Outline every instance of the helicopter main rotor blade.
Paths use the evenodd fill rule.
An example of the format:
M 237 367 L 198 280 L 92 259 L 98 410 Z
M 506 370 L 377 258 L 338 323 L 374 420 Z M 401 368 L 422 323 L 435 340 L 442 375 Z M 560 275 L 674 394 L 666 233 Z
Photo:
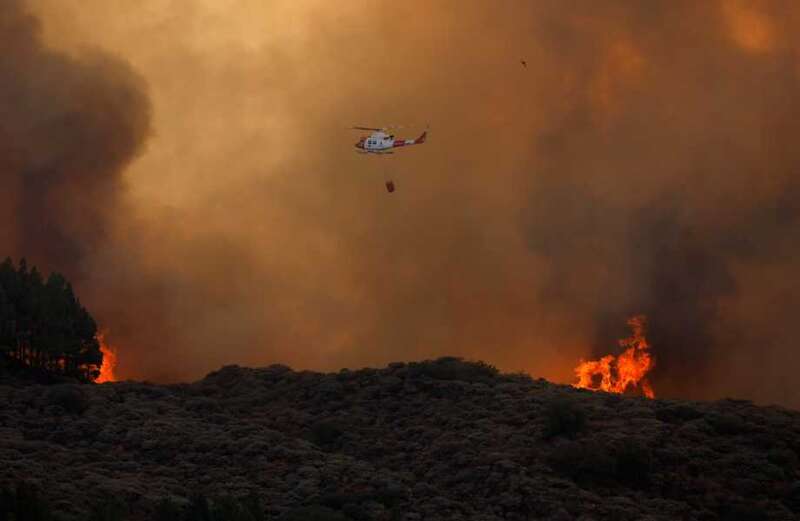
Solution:
M 389 125 L 381 127 L 377 128 L 378 127 L 372 127 L 356 126 L 350 127 L 353 129 L 372 131 L 385 131 L 397 129 L 405 129 L 419 127 L 423 125 Z M 429 125 L 426 125 L 425 128 L 429 128 Z

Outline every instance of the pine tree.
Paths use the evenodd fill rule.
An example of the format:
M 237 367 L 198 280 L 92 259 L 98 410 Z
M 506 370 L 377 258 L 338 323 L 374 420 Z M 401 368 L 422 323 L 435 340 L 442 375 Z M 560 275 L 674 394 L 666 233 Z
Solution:
M 87 380 L 94 380 L 99 373 L 98 369 L 102 362 L 102 354 L 96 337 L 97 325 L 89 313 L 81 304 L 68 281 L 58 273 L 51 274 L 45 281 L 36 267 L 29 268 L 25 259 L 20 260 L 19 267 L 15 269 L 12 260 L 8 258 L 0 266 L 0 353 L 31 367 L 64 374 Z

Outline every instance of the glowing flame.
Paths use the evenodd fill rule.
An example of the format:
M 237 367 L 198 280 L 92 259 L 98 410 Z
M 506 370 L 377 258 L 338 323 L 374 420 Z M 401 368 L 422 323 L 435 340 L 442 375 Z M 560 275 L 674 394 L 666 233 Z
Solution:
M 574 384 L 575 387 L 622 394 L 629 390 L 639 391 L 649 398 L 655 398 L 654 391 L 645 377 L 654 366 L 654 361 L 649 352 L 650 347 L 645 337 L 646 317 L 641 315 L 628 319 L 628 324 L 632 330 L 632 336 L 618 341 L 621 347 L 626 348 L 624 352 L 617 357 L 613 355 L 607 355 L 596 361 L 581 361 L 575 369 L 575 373 L 578 378 L 578 383 Z
M 95 381 L 97 383 L 111 382 L 116 381 L 115 372 L 117 361 L 116 349 L 109 346 L 105 341 L 105 332 L 98 331 L 96 337 L 100 346 L 100 350 L 103 355 L 103 361 L 100 370 L 100 374 Z

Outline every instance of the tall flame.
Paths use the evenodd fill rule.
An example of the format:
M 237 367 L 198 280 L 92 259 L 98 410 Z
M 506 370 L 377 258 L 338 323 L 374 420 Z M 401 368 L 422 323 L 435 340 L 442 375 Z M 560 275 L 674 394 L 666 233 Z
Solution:
M 578 378 L 578 383 L 574 384 L 575 387 L 622 394 L 629 390 L 640 392 L 650 399 L 655 397 L 654 391 L 646 378 L 647 373 L 654 367 L 655 363 L 649 351 L 650 346 L 645 338 L 646 318 L 643 314 L 628 319 L 628 324 L 632 330 L 632 335 L 625 339 L 619 340 L 620 346 L 627 349 L 617 357 L 613 355 L 607 355 L 596 361 L 581 361 L 575 369 L 575 373 Z
M 98 331 L 96 337 L 100 346 L 100 350 L 103 355 L 103 361 L 100 370 L 100 374 L 95 381 L 97 383 L 111 382 L 116 381 L 115 371 L 117 364 L 117 357 L 116 350 L 108 345 L 105 340 L 105 332 Z

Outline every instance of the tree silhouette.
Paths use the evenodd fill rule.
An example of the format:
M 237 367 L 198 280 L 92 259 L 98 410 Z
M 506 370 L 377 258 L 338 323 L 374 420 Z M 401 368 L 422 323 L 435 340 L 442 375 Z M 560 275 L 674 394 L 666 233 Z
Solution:
M 102 354 L 96 337 L 97 329 L 96 323 L 77 298 L 69 282 L 61 274 L 53 273 L 45 281 L 36 267 L 29 268 L 25 259 L 21 259 L 16 269 L 12 260 L 8 257 L 0 266 L 0 351 L 4 356 L 28 367 L 76 377 L 83 380 L 93 380 L 97 378 L 102 360 Z

